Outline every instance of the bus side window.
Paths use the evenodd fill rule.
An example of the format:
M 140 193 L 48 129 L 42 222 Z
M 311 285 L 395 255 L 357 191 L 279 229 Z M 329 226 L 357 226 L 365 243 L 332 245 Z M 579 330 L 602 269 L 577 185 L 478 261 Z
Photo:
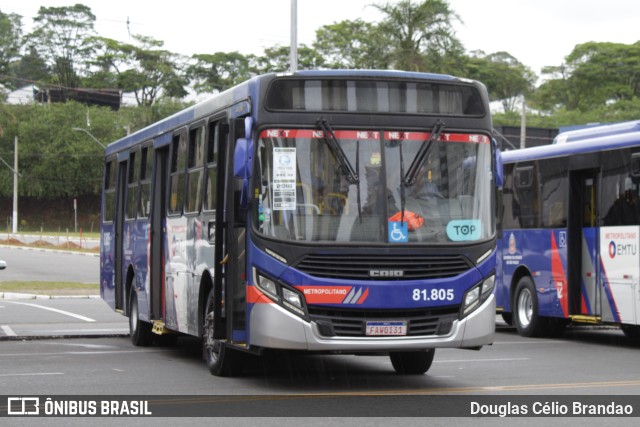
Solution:
M 198 213 L 202 204 L 202 197 L 204 181 L 203 177 L 204 165 L 205 137 L 204 126 L 200 126 L 190 130 L 189 137 L 188 159 L 187 166 L 188 170 L 187 179 L 187 188 L 185 204 L 185 212 L 192 213 Z
M 125 213 L 126 215 L 126 219 L 135 219 L 137 214 L 139 202 L 138 186 L 140 167 L 140 158 L 139 151 L 136 150 L 130 153 L 128 167 L 126 209 Z
M 169 214 L 178 215 L 182 213 L 184 203 L 186 166 L 187 146 L 185 133 L 181 133 L 173 137 L 171 159 L 171 171 L 169 187 L 170 188 L 169 209 Z
M 218 128 L 217 123 L 211 123 L 209 126 L 209 135 L 206 150 L 206 165 L 207 163 L 206 190 L 204 200 L 204 211 L 215 212 L 217 199 L 217 184 L 218 162 Z
M 148 218 L 151 208 L 151 180 L 153 176 L 153 154 L 154 152 L 152 146 L 147 146 L 142 148 L 141 153 L 140 190 L 140 217 Z
M 636 177 L 640 177 L 640 152 L 638 153 L 634 153 L 632 154 L 631 167 L 631 176 Z
M 115 211 L 115 185 L 116 181 L 115 166 L 115 159 L 113 159 L 106 162 L 105 168 L 104 187 L 105 191 L 103 213 L 102 217 L 104 222 L 113 222 Z

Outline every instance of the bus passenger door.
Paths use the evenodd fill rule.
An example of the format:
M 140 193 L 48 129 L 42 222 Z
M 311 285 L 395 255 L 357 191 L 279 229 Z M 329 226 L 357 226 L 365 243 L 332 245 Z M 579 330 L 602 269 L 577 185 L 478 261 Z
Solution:
M 149 270 L 151 275 L 150 286 L 150 320 L 158 320 L 163 318 L 164 284 L 165 247 L 166 225 L 165 221 L 166 213 L 166 190 L 169 146 L 166 146 L 155 151 L 155 162 L 153 182 L 153 192 L 150 224 L 151 228 L 150 234 L 149 263 Z
M 114 241 L 115 249 L 115 262 L 114 277 L 115 299 L 115 310 L 124 310 L 124 306 L 126 298 L 124 294 L 124 289 L 126 277 L 123 271 L 124 243 L 123 236 L 124 230 L 125 206 L 125 196 L 127 185 L 127 169 L 128 161 L 125 160 L 118 163 L 116 207 L 115 222 L 114 221 L 115 235 Z
M 231 123 L 227 146 L 225 168 L 225 203 L 227 207 L 225 246 L 227 254 L 225 256 L 225 291 L 224 302 L 226 318 L 226 326 L 227 340 L 235 344 L 245 344 L 247 340 L 246 333 L 246 260 L 246 211 L 240 207 L 239 197 L 242 186 L 234 176 L 234 160 L 236 139 L 245 137 L 245 119 L 234 119 Z
M 599 217 L 597 196 L 598 192 L 598 172 L 593 170 L 570 171 L 570 197 L 568 235 L 568 277 L 569 315 L 599 316 L 601 312 L 600 289 L 597 285 L 597 280 L 599 269 L 599 240 L 598 225 Z

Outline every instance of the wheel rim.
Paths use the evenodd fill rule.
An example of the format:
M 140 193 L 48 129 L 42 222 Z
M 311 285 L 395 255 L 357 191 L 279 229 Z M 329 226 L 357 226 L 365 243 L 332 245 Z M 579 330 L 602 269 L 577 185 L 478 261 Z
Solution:
M 518 321 L 521 326 L 525 328 L 528 327 L 531 322 L 532 317 L 533 313 L 533 300 L 530 291 L 527 289 L 523 289 L 520 293 L 518 297 L 518 306 L 517 310 L 518 316 Z

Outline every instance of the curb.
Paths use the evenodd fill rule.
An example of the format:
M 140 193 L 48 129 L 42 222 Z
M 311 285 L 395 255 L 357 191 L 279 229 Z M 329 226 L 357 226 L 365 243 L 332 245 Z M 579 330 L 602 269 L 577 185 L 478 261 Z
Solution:
M 39 300 L 62 299 L 99 299 L 101 295 L 43 295 L 23 293 L 4 292 L 0 292 L 0 299 L 11 300 Z

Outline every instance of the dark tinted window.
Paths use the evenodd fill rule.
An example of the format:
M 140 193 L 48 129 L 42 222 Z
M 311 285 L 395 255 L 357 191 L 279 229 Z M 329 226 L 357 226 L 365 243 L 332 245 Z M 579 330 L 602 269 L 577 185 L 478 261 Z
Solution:
M 436 82 L 431 83 L 364 80 L 302 80 L 288 79 L 274 81 L 270 87 L 267 97 L 267 108 L 275 110 L 364 112 L 432 114 L 467 116 L 483 116 L 485 112 L 481 95 L 475 87 L 456 83 Z

